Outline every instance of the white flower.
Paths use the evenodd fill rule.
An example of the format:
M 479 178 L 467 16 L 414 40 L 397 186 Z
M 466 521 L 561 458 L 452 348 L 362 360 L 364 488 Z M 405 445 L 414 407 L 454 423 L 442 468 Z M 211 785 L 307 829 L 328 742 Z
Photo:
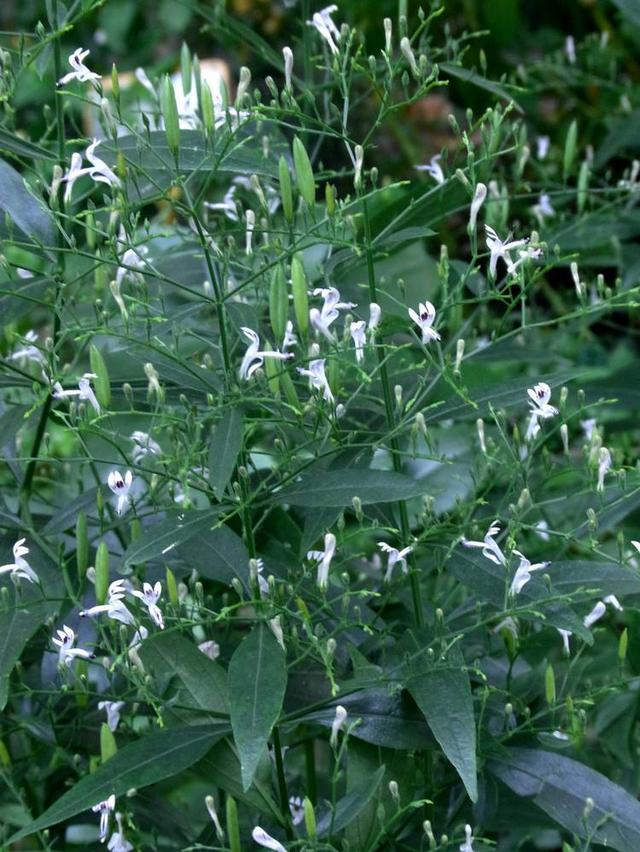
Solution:
M 396 564 L 400 565 L 403 573 L 406 574 L 408 569 L 406 559 L 407 555 L 412 552 L 412 546 L 410 545 L 400 550 L 391 546 L 385 542 L 378 542 L 378 547 L 388 555 L 387 562 L 387 568 L 384 580 L 385 584 L 391 581 L 394 568 Z
M 145 257 L 148 253 L 148 246 L 139 246 L 135 248 L 128 248 L 122 255 L 116 274 L 116 284 L 118 291 L 125 278 L 129 278 L 137 283 L 143 279 L 139 271 L 143 269 L 147 264 Z
M 265 357 L 275 358 L 281 360 L 286 360 L 293 357 L 293 353 L 282 353 L 275 351 L 260 351 L 260 339 L 258 333 L 247 327 L 241 327 L 241 330 L 249 342 L 239 370 L 239 376 L 241 379 L 248 380 L 258 368 L 262 366 Z
M 118 830 L 112 833 L 107 846 L 110 852 L 132 852 L 134 846 L 127 841 L 124 836 L 122 824 L 122 815 L 118 812 L 116 815 L 116 819 L 118 826 Z
M 129 436 L 134 445 L 132 453 L 133 464 L 137 464 L 148 454 L 160 456 L 162 452 L 160 445 L 145 432 L 136 430 Z
M 370 313 L 367 331 L 372 339 L 375 335 L 375 330 L 379 324 L 381 316 L 381 306 L 373 301 L 369 306 Z
M 12 550 L 14 562 L 0 566 L 0 574 L 6 573 L 10 573 L 12 577 L 21 578 L 33 583 L 40 583 L 39 579 L 36 573 L 31 567 L 24 557 L 29 553 L 29 549 L 24 545 L 26 538 L 23 537 L 14 543 Z
M 491 279 L 496 277 L 497 265 L 499 259 L 503 260 L 508 268 L 513 268 L 513 262 L 509 252 L 527 245 L 528 240 L 524 239 L 516 240 L 511 240 L 511 234 L 509 234 L 504 242 L 499 238 L 494 229 L 485 224 L 486 240 L 486 245 L 490 252 L 490 258 L 489 271 Z
M 519 557 L 520 562 L 513 579 L 510 588 L 510 594 L 514 596 L 519 594 L 526 584 L 530 581 L 532 572 L 543 569 L 550 563 L 546 562 L 532 564 L 521 552 L 514 550 L 513 553 Z
M 31 329 L 23 336 L 27 345 L 15 351 L 9 356 L 9 360 L 15 360 L 19 361 L 23 360 L 34 361 L 38 363 L 46 363 L 46 358 L 37 346 L 33 345 L 39 340 L 37 333 Z
M 543 519 L 535 524 L 536 533 L 540 539 L 546 542 L 550 540 L 550 536 L 548 532 L 547 533 L 549 526 L 547 521 Z
M 320 589 L 326 589 L 328 584 L 328 579 L 331 562 L 334 556 L 336 547 L 336 538 L 334 534 L 330 533 L 326 533 L 324 537 L 324 550 L 320 551 L 308 551 L 307 558 L 311 561 L 316 561 L 318 566 L 317 573 L 317 584 Z
M 148 638 L 148 629 L 142 624 L 134 634 L 129 644 L 128 653 L 128 657 L 132 664 L 142 672 L 144 671 L 144 667 L 138 654 L 138 650 L 143 642 Z
M 576 292 L 578 298 L 582 298 L 586 291 L 586 284 L 582 281 L 580 279 L 578 264 L 575 261 L 570 263 L 570 270 Z
M 294 57 L 292 49 L 286 45 L 282 50 L 284 60 L 285 80 L 285 90 L 291 93 L 292 87 L 292 76 Z
M 310 383 L 313 388 L 322 391 L 324 400 L 333 404 L 334 400 L 325 372 L 325 359 L 315 359 L 309 362 L 309 369 L 302 368 L 298 368 L 298 373 L 309 377 Z
M 471 233 L 475 232 L 477 219 L 478 214 L 486 198 L 487 192 L 487 186 L 483 183 L 479 182 L 476 186 L 470 209 L 470 214 L 468 227 L 468 231 Z
M 110 186 L 115 187 L 120 186 L 120 180 L 107 164 L 95 154 L 95 150 L 100 143 L 99 139 L 93 139 L 91 144 L 87 148 L 85 152 L 85 157 L 91 164 L 91 168 L 88 169 L 89 176 L 96 182 L 104 183 Z
M 337 744 L 339 731 L 343 728 L 347 718 L 347 710 L 341 705 L 336 706 L 336 713 L 331 728 L 330 743 L 333 748 L 335 748 Z
M 483 541 L 470 540 L 463 538 L 461 542 L 464 547 L 481 548 L 483 556 L 498 565 L 506 566 L 507 562 L 505 555 L 495 540 L 495 536 L 499 534 L 500 530 L 499 522 L 496 519 L 490 526 L 485 536 Z
M 111 583 L 108 588 L 108 594 L 107 603 L 94 606 L 86 610 L 81 611 L 79 615 L 83 617 L 90 617 L 104 612 L 112 619 L 120 622 L 124 624 L 134 624 L 134 617 L 128 609 L 123 601 L 125 595 L 124 580 L 120 579 Z
M 215 660 L 219 657 L 220 653 L 220 649 L 219 644 L 212 640 L 208 640 L 203 642 L 198 645 L 198 649 L 207 656 L 210 660 Z
M 119 471 L 113 470 L 108 475 L 107 483 L 111 491 L 118 496 L 116 511 L 119 516 L 128 508 L 130 500 L 129 495 L 133 480 L 133 475 L 131 471 L 127 469 L 124 479 Z
M 602 601 L 598 601 L 591 611 L 585 617 L 583 623 L 586 628 L 590 628 L 595 623 L 605 614 L 606 608 L 606 604 Z
M 354 342 L 357 362 L 364 360 L 364 348 L 366 340 L 366 324 L 364 320 L 350 323 L 350 334 Z
M 57 637 L 52 637 L 52 643 L 59 647 L 59 662 L 71 667 L 74 658 L 95 659 L 95 654 L 80 648 L 74 648 L 75 638 L 75 633 L 68 625 L 63 625 L 62 629 L 57 631 Z
M 594 431 L 597 427 L 597 422 L 595 418 L 589 418 L 591 419 L 581 420 L 580 424 L 584 432 L 586 440 L 590 442 L 592 439 Z
M 235 197 L 237 189 L 237 185 L 231 185 L 225 194 L 222 202 L 205 202 L 205 206 L 209 209 L 222 211 L 229 220 L 235 222 L 239 221 L 239 215 L 238 206 Z
M 606 447 L 600 447 L 598 455 L 598 472 L 597 491 L 601 494 L 604 490 L 604 480 L 605 476 L 610 469 L 612 464 L 612 460 L 610 452 Z
M 90 379 L 97 377 L 92 373 L 85 373 L 78 383 L 78 389 L 70 389 L 64 390 L 59 382 L 54 383 L 52 394 L 53 398 L 59 400 L 69 397 L 78 396 L 79 400 L 84 401 L 89 401 L 96 413 L 100 413 L 100 406 L 91 385 Z
M 385 52 L 390 56 L 392 49 L 392 38 L 393 26 L 391 18 L 385 17 L 383 23 L 385 34 Z
M 88 173 L 89 169 L 82 167 L 82 157 L 78 152 L 74 152 L 71 157 L 70 164 L 68 171 L 62 176 L 61 181 L 66 181 L 67 185 L 65 189 L 64 198 L 65 205 L 70 202 L 72 195 L 73 187 L 78 178 Z
M 439 184 L 445 183 L 445 176 L 439 164 L 439 160 L 443 157 L 440 153 L 432 157 L 429 164 L 415 166 L 415 169 L 419 171 L 425 171 Z
M 539 196 L 539 200 L 537 204 L 533 206 L 533 213 L 541 224 L 543 224 L 545 217 L 553 217 L 556 213 L 556 212 L 551 203 L 549 195 L 544 193 Z
M 619 601 L 615 595 L 612 594 L 605 597 L 604 600 L 605 604 L 609 604 L 615 609 L 619 611 L 623 611 L 623 608 Z
M 253 253 L 253 236 L 256 220 L 254 211 L 250 209 L 246 211 L 245 218 L 246 225 L 245 244 L 245 254 L 250 257 Z
M 58 85 L 63 85 L 75 79 L 81 82 L 96 81 L 101 79 L 100 75 L 87 68 L 84 61 L 91 51 L 88 49 L 77 48 L 68 58 L 68 62 L 73 70 L 64 76 L 58 81 Z
M 561 731 L 559 730 L 555 730 L 552 732 L 552 736 L 557 739 L 561 741 L 569 741 L 569 736 Z
M 257 844 L 274 852 L 287 852 L 286 848 L 279 842 L 259 826 L 255 826 L 252 832 L 252 838 Z
M 568 656 L 570 656 L 570 639 L 572 635 L 571 631 L 559 628 L 556 628 L 562 637 L 564 653 Z
M 296 826 L 302 823 L 304 819 L 304 807 L 301 798 L 296 796 L 291 796 L 289 799 L 289 808 L 293 825 Z
M 120 721 L 120 711 L 125 706 L 125 702 L 121 701 L 100 701 L 98 704 L 98 709 L 106 711 L 107 719 L 107 725 L 112 732 L 116 731 Z
M 312 295 L 319 295 L 323 298 L 324 302 L 322 309 L 311 308 L 309 312 L 310 323 L 314 328 L 316 333 L 320 332 L 332 343 L 334 338 L 330 330 L 330 326 L 339 316 L 339 310 L 348 310 L 357 306 L 355 303 L 341 301 L 341 296 L 339 290 L 333 286 L 328 288 L 315 288 Z
M 573 35 L 567 35 L 565 42 L 565 52 L 568 60 L 570 64 L 575 64 L 576 60 L 576 55 L 575 40 Z
M 540 431 L 539 419 L 547 419 L 558 414 L 558 409 L 550 405 L 551 389 L 547 383 L 541 382 L 526 391 L 530 399 L 531 414 L 525 440 L 528 442 L 534 439 Z
M 162 586 L 160 581 L 157 581 L 154 586 L 147 582 L 143 583 L 143 591 L 135 590 L 131 593 L 141 600 L 147 608 L 150 618 L 160 629 L 164 629 L 164 622 L 161 610 L 157 605 L 157 602 L 161 596 L 162 592 Z
M 472 844 L 473 841 L 472 830 L 471 826 L 468 823 L 465 827 L 465 843 L 461 844 L 459 848 L 460 852 L 474 852 Z
M 537 158 L 540 160 L 544 160 L 548 153 L 550 146 L 550 140 L 549 136 L 543 135 L 538 137 L 536 141 L 537 147 Z
M 94 813 L 100 813 L 100 828 L 99 830 L 100 842 L 103 843 L 107 837 L 110 818 L 110 816 L 115 807 L 115 795 L 113 794 L 105 800 L 98 803 L 91 808 Z
M 291 320 L 288 320 L 286 324 L 284 338 L 283 337 L 282 349 L 283 353 L 286 352 L 289 346 L 293 346 L 297 344 L 297 338 L 293 331 L 293 324 Z
M 219 841 L 224 839 L 224 832 L 218 816 L 215 804 L 214 796 L 208 795 L 205 798 L 205 805 L 211 819 L 214 824 Z
M 307 25 L 313 26 L 329 46 L 333 54 L 338 54 L 339 50 L 334 39 L 340 40 L 340 32 L 333 21 L 331 15 L 338 10 L 337 5 L 333 4 L 319 11 L 314 14 L 311 21 L 306 21 Z
M 420 329 L 422 336 L 422 343 L 426 344 L 433 340 L 441 340 L 440 335 L 432 327 L 435 320 L 436 314 L 435 308 L 431 302 L 419 303 L 419 313 L 417 313 L 411 308 L 408 309 L 409 316 Z

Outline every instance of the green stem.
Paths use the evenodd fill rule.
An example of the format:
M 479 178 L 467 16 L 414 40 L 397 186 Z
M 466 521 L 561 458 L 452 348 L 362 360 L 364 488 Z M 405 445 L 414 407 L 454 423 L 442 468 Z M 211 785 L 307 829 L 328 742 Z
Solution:
M 273 729 L 273 748 L 274 752 L 281 810 L 284 821 L 284 828 L 288 839 L 292 841 L 295 837 L 291 824 L 289 805 L 289 799 L 282 755 L 282 749 L 280 736 L 277 724 Z
M 398 441 L 394 433 L 396 428 L 393 406 L 392 395 L 383 347 L 377 345 L 376 350 L 382 385 L 387 426 L 390 433 L 389 441 L 394 471 L 401 472 L 402 466 Z M 362 198 L 368 280 L 370 301 L 377 302 L 377 293 L 370 223 L 367 201 Z M 411 569 L 409 574 L 415 621 L 417 627 L 422 628 L 424 624 L 419 577 L 413 553 L 409 557 Z M 410 527 L 406 505 L 404 501 L 398 501 L 398 506 L 403 547 L 410 541 Z
M 311 803 L 315 805 L 317 798 L 316 760 L 315 760 L 314 745 L 315 741 L 313 737 L 306 738 L 304 745 L 305 755 L 306 794 Z

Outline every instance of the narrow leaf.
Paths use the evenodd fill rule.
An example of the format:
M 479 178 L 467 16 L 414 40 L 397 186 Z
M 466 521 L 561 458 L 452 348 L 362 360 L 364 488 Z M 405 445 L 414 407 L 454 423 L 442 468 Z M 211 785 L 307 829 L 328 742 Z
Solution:
M 392 502 L 422 496 L 425 492 L 425 486 L 406 475 L 390 471 L 372 470 L 327 470 L 320 472 L 307 472 L 292 484 L 286 486 L 273 497 L 274 501 L 300 506 L 313 507 L 336 507 L 349 506 L 354 496 L 358 496 L 363 504 Z
M 230 408 L 225 413 L 222 418 L 212 431 L 209 449 L 209 480 L 217 498 L 221 501 L 225 489 L 233 473 L 238 455 L 242 448 L 243 442 L 244 426 L 243 411 L 239 408 Z

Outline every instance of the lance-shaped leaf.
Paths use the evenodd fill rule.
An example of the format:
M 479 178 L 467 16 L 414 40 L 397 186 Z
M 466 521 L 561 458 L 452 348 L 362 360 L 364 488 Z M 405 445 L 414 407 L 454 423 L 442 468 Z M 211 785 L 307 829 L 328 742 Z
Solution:
M 51 215 L 40 200 L 28 190 L 21 175 L 7 163 L 0 159 L 0 238 L 6 237 L 14 229 L 20 239 L 25 238 L 44 245 L 49 245 L 53 242 L 54 232 L 53 221 Z M 7 224 L 5 217 L 9 220 Z
M 274 502 L 287 503 L 298 506 L 313 507 L 339 507 L 351 505 L 354 496 L 358 496 L 363 504 L 394 502 L 422 496 L 426 491 L 426 487 L 405 474 L 389 471 L 352 469 L 350 470 L 331 470 L 307 472 L 294 482 L 286 486 L 274 496 Z
M 226 487 L 233 473 L 238 455 L 243 446 L 243 411 L 239 408 L 231 408 L 226 411 L 221 419 L 212 431 L 209 448 L 209 481 L 218 500 L 222 499 Z
M 272 730 L 281 712 L 287 680 L 286 656 L 284 652 L 268 628 L 260 622 L 241 643 L 233 654 L 229 667 L 229 684 L 231 721 L 234 737 L 240 756 L 243 787 L 245 791 L 251 786 L 255 772 Z

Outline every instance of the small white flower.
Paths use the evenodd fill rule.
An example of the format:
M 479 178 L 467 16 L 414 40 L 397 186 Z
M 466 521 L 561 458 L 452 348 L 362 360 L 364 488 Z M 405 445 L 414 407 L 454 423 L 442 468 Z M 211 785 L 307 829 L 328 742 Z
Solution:
M 331 728 L 330 743 L 333 748 L 337 747 L 338 738 L 338 734 L 342 728 L 343 728 L 347 718 L 347 710 L 341 705 L 336 706 L 336 713 Z
M 385 35 L 385 51 L 389 56 L 392 51 L 392 42 L 393 24 L 391 18 L 385 17 L 383 23 Z
M 408 572 L 406 558 L 412 551 L 412 546 L 410 545 L 400 550 L 391 546 L 385 542 L 378 542 L 378 546 L 383 552 L 387 553 L 387 568 L 384 580 L 385 584 L 391 582 L 393 571 L 396 565 L 400 566 L 404 575 Z
M 132 486 L 133 479 L 133 475 L 131 471 L 127 469 L 124 479 L 119 471 L 113 470 L 108 475 L 107 483 L 110 489 L 118 498 L 116 508 L 117 515 L 123 514 L 126 510 L 130 501 L 130 490 Z
M 89 169 L 82 167 L 82 156 L 78 152 L 74 152 L 71 157 L 70 164 L 68 171 L 62 176 L 61 181 L 65 181 L 67 184 L 64 195 L 64 200 L 65 204 L 69 204 L 72 196 L 73 187 L 75 183 L 79 178 L 88 173 Z
M 576 53 L 575 40 L 573 35 L 567 35 L 565 42 L 565 52 L 568 60 L 570 64 L 576 64 Z
M 549 526 L 546 520 L 543 519 L 535 524 L 536 533 L 540 539 L 546 542 L 550 540 L 550 536 L 548 532 Z
M 604 490 L 604 478 L 609 471 L 612 465 L 612 458 L 609 450 L 605 447 L 600 447 L 598 455 L 598 470 L 597 491 L 601 494 Z
M 550 563 L 546 562 L 532 564 L 521 552 L 514 550 L 513 553 L 519 557 L 520 562 L 513 579 L 510 588 L 510 594 L 514 596 L 519 594 L 527 583 L 530 581 L 532 572 L 543 569 Z
M 307 558 L 311 561 L 316 561 L 318 566 L 317 571 L 317 584 L 320 589 L 326 589 L 328 584 L 328 579 L 331 562 L 334 556 L 336 547 L 336 538 L 334 534 L 330 533 L 326 533 L 324 537 L 324 550 L 320 551 L 312 550 L 307 552 Z
M 408 64 L 414 77 L 419 80 L 421 76 L 420 68 L 416 60 L 415 54 L 412 48 L 410 40 L 407 36 L 403 36 L 400 41 L 400 49 Z
M 367 330 L 372 339 L 375 335 L 375 330 L 379 325 L 381 317 L 381 308 L 379 304 L 372 302 L 369 307 L 370 315 Z
M 31 567 L 24 557 L 29 553 L 29 549 L 25 545 L 26 538 L 23 537 L 14 543 L 12 550 L 14 562 L 0 566 L 0 574 L 6 573 L 10 573 L 12 577 L 21 578 L 26 580 L 31 583 L 40 583 L 39 579 L 36 573 Z
M 21 348 L 16 350 L 9 356 L 9 360 L 24 361 L 33 361 L 39 363 L 46 363 L 46 358 L 37 346 L 34 345 L 39 339 L 35 331 L 30 330 L 24 335 L 24 339 L 27 345 Z
M 221 210 L 229 220 L 235 222 L 239 222 L 239 212 L 237 203 L 235 197 L 237 190 L 237 186 L 233 183 L 225 194 L 222 202 L 205 202 L 205 207 L 212 210 Z
M 246 227 L 245 244 L 245 254 L 250 257 L 253 253 L 253 236 L 256 220 L 254 211 L 250 209 L 246 211 L 245 218 Z
M 160 629 L 164 629 L 164 622 L 161 609 L 156 605 L 162 593 L 162 586 L 160 581 L 157 581 L 154 586 L 147 582 L 143 583 L 143 591 L 135 590 L 131 593 L 140 599 L 147 608 L 150 618 Z
M 540 430 L 539 419 L 547 419 L 558 414 L 558 409 L 550 405 L 551 389 L 547 383 L 541 382 L 534 386 L 534 388 L 529 388 L 527 392 L 530 399 L 531 415 L 525 439 L 528 443 L 536 437 Z
M 464 537 L 461 541 L 464 547 L 481 548 L 483 556 L 498 565 L 506 566 L 507 562 L 505 555 L 495 540 L 495 536 L 499 535 L 500 529 L 499 523 L 496 519 L 490 526 L 485 536 L 483 541 L 468 540 Z
M 546 134 L 541 136 L 537 137 L 536 143 L 537 147 L 537 158 L 540 160 L 544 160 L 547 156 L 549 151 L 550 145 L 550 138 Z
M 337 55 L 339 51 L 334 39 L 339 40 L 340 36 L 340 32 L 330 16 L 339 9 L 337 5 L 333 4 L 319 11 L 314 14 L 311 21 L 306 21 L 307 25 L 313 26 L 324 40 L 326 41 L 333 54 Z
M 350 334 L 355 346 L 356 355 L 356 359 L 358 363 L 364 360 L 364 348 L 366 340 L 366 324 L 364 320 L 350 323 Z
M 62 629 L 56 630 L 57 636 L 52 637 L 52 643 L 58 647 L 59 658 L 59 662 L 69 667 L 75 658 L 91 659 L 95 659 L 95 654 L 80 648 L 74 648 L 75 638 L 75 633 L 68 625 L 63 625 Z
M 249 342 L 239 370 L 239 377 L 247 381 L 257 369 L 261 367 L 266 357 L 275 358 L 279 360 L 286 360 L 293 357 L 293 353 L 282 353 L 275 351 L 260 351 L 260 339 L 258 333 L 247 327 L 241 327 L 241 330 Z
M 115 795 L 113 794 L 105 800 L 98 803 L 92 807 L 92 812 L 100 814 L 100 825 L 99 832 L 100 842 L 103 843 L 107 837 L 109 825 L 110 817 L 115 807 Z
M 298 341 L 296 336 L 293 330 L 293 324 L 291 320 L 288 320 L 286 324 L 284 338 L 283 337 L 282 349 L 283 353 L 287 351 L 288 347 L 296 345 Z
M 120 711 L 125 706 L 125 702 L 121 701 L 100 701 L 98 704 L 98 709 L 105 711 L 107 718 L 107 725 L 112 732 L 115 732 L 120 722 Z
M 578 298 L 583 298 L 586 292 L 586 285 L 580 278 L 578 265 L 575 261 L 570 263 L 570 270 L 576 292 Z
M 214 824 L 218 839 L 222 841 L 224 838 L 224 832 L 218 816 L 215 804 L 214 796 L 208 795 L 205 798 L 205 805 L 211 819 Z
M 284 59 L 285 81 L 285 90 L 290 93 L 292 89 L 292 75 L 294 58 L 292 49 L 286 45 L 282 50 Z
M 112 834 L 107 845 L 109 852 L 132 852 L 134 846 L 125 839 L 122 824 L 123 818 L 119 811 L 116 815 L 116 819 L 118 826 L 118 830 L 112 833 Z
M 504 242 L 500 239 L 494 229 L 485 224 L 486 240 L 486 245 L 490 252 L 490 258 L 489 271 L 491 279 L 496 277 L 498 259 L 502 259 L 508 267 L 513 269 L 513 263 L 510 252 L 525 246 L 529 240 L 524 239 L 516 240 L 511 240 L 511 234 L 508 235 Z
M 126 249 L 121 258 L 116 273 L 116 283 L 118 291 L 126 277 L 137 283 L 144 280 L 139 271 L 143 269 L 147 264 L 146 256 L 148 253 L 148 247 L 143 245 L 135 248 L 130 248 Z
M 320 333 L 327 338 L 331 343 L 335 340 L 330 330 L 330 326 L 339 316 L 340 310 L 348 310 L 358 306 L 354 303 L 341 301 L 341 296 L 339 290 L 333 286 L 328 288 L 315 288 L 312 295 L 319 295 L 323 298 L 324 302 L 322 309 L 311 308 L 309 312 L 310 323 L 317 333 Z
M 162 452 L 160 445 L 145 432 L 136 430 L 129 436 L 134 445 L 132 452 L 132 457 L 134 464 L 138 464 L 146 455 L 150 455 L 160 456 Z
M 597 422 L 595 418 L 589 418 L 591 419 L 581 420 L 580 424 L 583 430 L 586 440 L 590 442 L 597 427 Z
M 472 828 L 468 823 L 465 827 L 465 842 L 459 846 L 460 852 L 474 852 L 472 842 L 473 844 Z
M 123 600 L 125 595 L 124 580 L 120 579 L 111 583 L 108 588 L 108 594 L 107 603 L 94 606 L 79 613 L 80 617 L 90 617 L 105 612 L 110 619 L 126 624 L 134 624 L 134 617 L 127 608 Z
M 198 645 L 198 649 L 203 653 L 210 659 L 215 661 L 219 657 L 220 653 L 220 649 L 219 644 L 212 640 L 208 640 L 203 642 Z
M 561 741 L 569 741 L 569 738 L 570 739 L 568 735 L 559 730 L 555 730 L 552 732 L 552 736 L 557 739 Z
M 585 617 L 583 623 L 586 628 L 590 628 L 595 623 L 605 614 L 606 608 L 606 604 L 602 601 L 598 601 L 591 611 Z
M 468 233 L 474 233 L 476 228 L 477 216 L 487 196 L 487 186 L 483 183 L 479 182 L 476 186 L 474 194 L 470 208 L 470 212 L 468 228 Z
M 90 82 L 97 81 L 101 79 L 100 75 L 87 68 L 84 61 L 91 51 L 88 49 L 77 48 L 68 58 L 68 62 L 73 70 L 64 76 L 58 81 L 58 85 L 63 85 L 73 80 L 77 80 L 80 82 Z
M 113 187 L 120 187 L 120 180 L 107 164 L 94 153 L 101 141 L 97 139 L 93 139 L 91 144 L 87 148 L 85 152 L 85 157 L 92 164 L 88 171 L 89 176 L 96 182 L 104 183 Z
M 304 821 L 304 808 L 302 798 L 295 796 L 291 796 L 289 800 L 289 808 L 293 825 L 296 826 L 300 824 Z
M 91 379 L 97 376 L 92 373 L 85 373 L 78 383 L 78 389 L 70 389 L 64 390 L 59 382 L 54 383 L 52 394 L 53 398 L 59 400 L 69 397 L 78 396 L 79 400 L 84 401 L 89 401 L 96 413 L 100 413 L 100 406 L 91 385 Z
M 439 184 L 445 183 L 445 177 L 441 167 L 440 167 L 439 162 L 443 156 L 440 153 L 431 158 L 429 164 L 415 166 L 415 169 L 419 171 L 425 171 Z
M 257 844 L 274 852 L 287 852 L 286 848 L 279 842 L 259 826 L 255 826 L 252 832 L 252 838 Z
M 610 605 L 615 609 L 619 611 L 623 611 L 623 608 L 619 601 L 615 595 L 611 594 L 604 598 L 604 603 Z
M 354 175 L 354 186 L 357 191 L 362 186 L 362 173 L 364 158 L 364 148 L 360 145 L 355 145 L 355 152 Z
M 323 397 L 327 402 L 331 403 L 335 402 L 325 372 L 325 359 L 315 359 L 309 362 L 309 369 L 298 368 L 298 373 L 309 377 L 310 383 L 314 389 L 322 391 Z
M 539 196 L 538 203 L 532 207 L 534 214 L 542 226 L 546 217 L 551 217 L 555 216 L 556 212 L 551 203 L 549 195 L 544 193 Z
M 563 643 L 563 649 L 566 656 L 570 656 L 570 639 L 572 635 L 571 631 L 559 628 L 557 629 L 561 636 Z
M 420 329 L 422 336 L 422 343 L 427 344 L 432 340 L 441 340 L 440 335 L 432 327 L 435 320 L 436 314 L 435 308 L 431 302 L 419 303 L 419 313 L 417 313 L 411 308 L 408 309 L 409 316 Z

